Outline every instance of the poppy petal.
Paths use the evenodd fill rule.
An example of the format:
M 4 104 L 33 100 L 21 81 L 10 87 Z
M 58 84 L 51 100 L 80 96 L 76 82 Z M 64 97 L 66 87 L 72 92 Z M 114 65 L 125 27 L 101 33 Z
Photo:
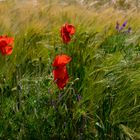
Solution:
M 12 45 L 14 42 L 14 38 L 10 37 L 6 39 L 7 43 L 7 44 Z
M 8 55 L 12 54 L 12 52 L 13 48 L 11 46 L 8 46 L 4 47 L 0 49 L 3 56 L 4 55 Z
M 12 54 L 13 46 L 12 46 L 14 42 L 14 38 L 13 37 L 1 36 L 0 37 L 0 50 L 3 56 L 4 55 L 8 55 Z
M 69 78 L 66 68 L 66 66 L 58 68 L 54 70 L 53 69 L 54 80 L 59 88 L 59 89 L 63 89 L 66 85 L 66 83 L 67 83 Z
M 62 39 L 63 39 L 63 42 L 67 44 L 68 43 L 71 41 L 70 35 L 73 35 L 75 32 L 75 27 L 73 25 L 69 24 L 65 23 L 67 24 L 65 24 L 62 26 L 60 31 Z
M 73 35 L 75 32 L 75 27 L 74 26 L 70 24 L 66 24 L 66 28 L 70 35 Z
M 56 56 L 54 61 L 52 65 L 53 66 L 57 67 L 62 66 L 64 66 L 71 61 L 71 57 L 68 56 L 64 54 L 60 55 L 58 55 Z
M 69 35 L 67 34 L 66 34 L 62 36 L 63 40 L 63 42 L 67 44 L 69 42 L 70 42 L 71 39 Z
M 63 89 L 66 85 L 67 83 L 69 78 L 68 74 L 66 74 L 64 79 L 60 79 L 56 82 L 58 87 L 60 88 L 58 89 Z
M 66 72 L 67 74 L 66 66 L 62 67 L 57 67 L 57 68 L 53 70 L 54 80 L 54 81 L 58 79 L 64 79 Z

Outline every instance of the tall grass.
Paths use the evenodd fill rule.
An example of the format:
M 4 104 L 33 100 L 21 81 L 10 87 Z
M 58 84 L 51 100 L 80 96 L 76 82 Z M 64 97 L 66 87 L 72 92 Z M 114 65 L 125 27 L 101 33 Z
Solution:
M 113 8 L 94 10 L 95 9 L 88 10 L 78 5 L 65 5 L 62 3 L 59 4 L 55 1 L 51 1 L 46 4 L 43 0 L 37 6 L 29 2 L 26 3 L 17 1 L 14 2 L 4 2 L 0 3 L 0 34 L 5 35 L 14 36 L 15 39 L 14 48 L 12 55 L 4 57 L 1 54 L 0 73 L 0 139 L 5 140 L 25 139 L 60 140 L 64 139 L 69 140 L 94 140 L 136 140 L 140 139 L 140 102 L 139 89 L 140 80 L 139 76 L 140 66 L 140 58 L 139 54 L 140 48 L 140 14 L 136 11 L 129 10 L 125 11 L 114 10 Z M 68 70 L 70 75 L 70 80 L 64 90 L 59 90 L 53 81 L 52 68 L 52 64 L 54 57 L 62 52 L 67 54 L 73 58 L 68 66 Z M 76 28 L 76 33 L 73 37 L 70 45 L 64 45 L 60 37 L 60 28 L 65 22 L 72 23 Z M 119 33 L 115 30 L 116 21 L 122 22 L 127 20 L 132 29 L 131 34 Z

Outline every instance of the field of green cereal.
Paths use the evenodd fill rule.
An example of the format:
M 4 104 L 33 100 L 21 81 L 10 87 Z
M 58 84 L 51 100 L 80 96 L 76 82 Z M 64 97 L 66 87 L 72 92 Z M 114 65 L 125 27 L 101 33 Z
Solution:
M 83 4 L 77 4 L 74 0 L 68 1 L 55 0 L 49 1 L 41 0 L 36 3 L 23 0 L 0 1 L 0 140 L 140 140 L 140 15 L 138 7 L 127 5 L 124 3 L 118 3 L 114 6 L 105 6 L 98 2 L 98 8 Z M 71 61 L 66 66 L 69 77 L 64 87 L 61 90 L 54 79 L 53 70 L 58 69 L 52 66 L 56 56 L 64 54 L 71 57 Z M 66 22 L 75 27 L 75 33 L 72 35 L 69 43 L 63 42 L 60 31 Z M 6 36 L 14 38 L 12 46 L 12 53 L 3 56 L 2 43 L 2 36 Z

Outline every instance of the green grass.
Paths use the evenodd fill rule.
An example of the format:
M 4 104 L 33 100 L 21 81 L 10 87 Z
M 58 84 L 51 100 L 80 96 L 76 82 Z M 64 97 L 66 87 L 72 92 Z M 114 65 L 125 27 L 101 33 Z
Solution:
M 94 9 L 88 10 L 77 5 L 72 5 L 64 6 L 54 2 L 47 4 L 43 2 L 34 7 L 31 3 L 22 3 L 18 2 L 12 3 L 8 2 L 4 2 L 0 4 L 0 34 L 3 35 L 15 36 L 14 49 L 12 55 L 4 57 L 0 55 L 0 117 L 0 139 L 5 140 L 41 140 L 82 140 L 140 140 L 140 97 L 139 93 L 140 89 L 140 29 L 140 17 L 138 12 L 134 10 L 122 11 L 116 10 L 112 8 L 94 10 Z M 56 55 L 62 52 L 72 57 L 72 61 L 67 66 L 70 77 L 69 83 L 63 90 L 59 90 L 53 80 L 52 69 L 52 63 Z M 60 36 L 60 27 L 67 22 L 73 24 L 76 28 L 76 34 L 72 37 L 72 41 L 68 45 L 64 45 Z M 132 30 L 131 34 L 119 33 L 115 30 L 116 21 L 122 22 L 128 20 L 128 26 L 132 26 Z M 83 97 L 78 101 L 78 96 Z

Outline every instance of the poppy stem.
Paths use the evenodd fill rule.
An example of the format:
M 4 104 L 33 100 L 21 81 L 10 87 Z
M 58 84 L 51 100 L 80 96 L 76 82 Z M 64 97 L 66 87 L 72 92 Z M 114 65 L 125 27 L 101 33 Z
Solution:
M 6 58 L 5 56 L 2 57 L 5 67 L 7 67 Z M 3 91 L 2 89 L 1 96 L 1 105 L 3 102 Z M 3 76 L 3 84 L 5 84 L 5 76 Z M 3 87 L 2 86 L 2 88 L 3 88 Z
M 16 66 L 16 70 L 17 74 L 16 74 L 17 88 L 18 95 L 17 102 L 17 110 L 18 112 L 21 106 L 21 92 L 22 94 L 21 81 L 20 80 L 21 78 L 20 65 L 18 66 Z

